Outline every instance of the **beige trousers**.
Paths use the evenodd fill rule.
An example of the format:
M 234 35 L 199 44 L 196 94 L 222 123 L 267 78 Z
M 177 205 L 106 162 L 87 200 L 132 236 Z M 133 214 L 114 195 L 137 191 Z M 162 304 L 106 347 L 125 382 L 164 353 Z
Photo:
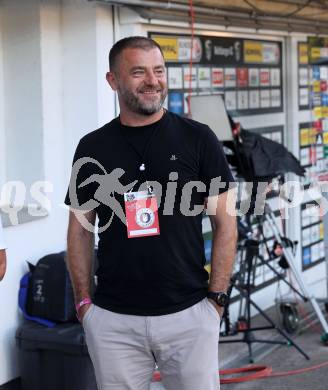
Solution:
M 218 363 L 218 348 L 220 321 L 220 317 L 213 305 L 206 298 L 190 308 L 171 314 L 159 316 L 140 316 L 120 314 L 106 310 L 94 305 L 89 308 L 84 317 L 83 321 L 88 349 L 94 366 L 98 386 L 98 390 L 149 390 L 150 384 L 156 361 L 161 374 L 163 384 L 166 390 L 219 390 Z

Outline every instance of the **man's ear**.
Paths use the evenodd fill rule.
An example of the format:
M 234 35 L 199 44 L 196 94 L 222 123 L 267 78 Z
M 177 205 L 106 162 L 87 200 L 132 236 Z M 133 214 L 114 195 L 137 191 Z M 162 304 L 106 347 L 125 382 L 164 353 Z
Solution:
M 110 71 L 106 73 L 106 79 L 108 83 L 112 89 L 112 90 L 116 91 L 118 88 L 118 84 L 117 79 L 114 73 Z

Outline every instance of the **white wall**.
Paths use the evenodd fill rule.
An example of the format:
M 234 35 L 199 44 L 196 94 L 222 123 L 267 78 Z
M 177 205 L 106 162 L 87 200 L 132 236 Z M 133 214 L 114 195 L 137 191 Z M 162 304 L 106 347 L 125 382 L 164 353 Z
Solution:
M 4 111 L 4 101 L 3 68 L 3 50 L 2 39 L 3 41 L 2 34 L 2 15 L 0 11 L 0 186 L 2 186 L 4 182 L 4 178 L 6 169 L 6 161 L 4 152 L 5 150 L 5 132 Z
M 36 1 L 32 1 L 27 5 L 16 0 L 2 2 L 0 10 L 1 16 L 3 71 L 2 83 L 3 87 L 4 111 L 5 148 L 6 169 L 5 174 L 7 179 L 23 180 L 26 184 L 30 184 L 33 179 L 42 178 L 42 128 L 40 70 L 39 19 L 38 5 Z M 22 274 L 24 266 L 24 260 L 32 257 L 38 253 L 42 247 L 42 240 L 35 223 L 29 225 L 6 229 L 8 245 L 8 271 L 4 280 L 0 285 L 0 310 L 1 314 L 0 337 L 0 384 L 18 375 L 17 356 L 14 336 L 18 321 L 17 296 L 19 279 Z
M 17 175 L 32 176 L 33 180 L 46 180 L 52 183 L 53 191 L 47 195 L 51 202 L 51 209 L 48 216 L 29 223 L 4 229 L 8 246 L 8 269 L 4 280 L 0 284 L 0 386 L 19 375 L 18 354 L 15 344 L 15 332 L 21 320 L 21 316 L 17 308 L 17 297 L 20 277 L 27 271 L 25 260 L 35 262 L 45 254 L 66 249 L 67 210 L 61 206 L 66 192 L 74 150 L 80 137 L 112 119 L 114 115 L 114 96 L 106 85 L 105 76 L 108 52 L 113 43 L 111 7 L 105 7 L 82 0 L 28 0 L 24 2 L 17 0 L 5 0 L 0 5 L 0 16 L 7 21 L 0 24 L 0 34 L 3 50 L 0 43 L 0 57 L 10 49 L 19 57 L 16 65 L 12 57 L 13 70 L 5 63 L 5 73 L 7 93 L 11 84 L 16 82 L 20 69 L 26 82 L 21 88 L 17 85 L 10 100 L 11 107 L 4 109 L 6 121 L 6 131 L 9 137 L 9 144 L 15 147 L 15 159 L 7 149 L 5 158 L 7 163 L 15 166 L 19 152 L 23 157 L 23 167 L 17 166 Z M 29 144 L 27 140 L 22 144 L 19 139 L 28 135 L 31 130 L 35 131 L 35 140 Z M 2 80 L 0 77 L 0 112 L 4 94 L 1 90 Z M 2 115 L 0 121 L 0 140 L 3 135 Z M 23 101 L 28 103 L 28 108 L 24 107 Z M 26 56 L 25 61 L 18 56 Z M 16 119 L 11 115 L 16 111 Z
M 22 180 L 27 186 L 43 175 L 42 162 L 43 158 L 42 143 L 42 114 L 40 72 L 41 65 L 40 52 L 40 31 L 38 1 L 22 2 L 18 0 L 4 1 L 2 5 L 2 29 L 3 69 L 4 116 L 4 123 L 6 143 L 6 155 L 11 155 L 6 165 L 6 180 Z M 29 163 L 25 164 L 27 158 Z M 34 153 L 29 153 L 32 149 Z

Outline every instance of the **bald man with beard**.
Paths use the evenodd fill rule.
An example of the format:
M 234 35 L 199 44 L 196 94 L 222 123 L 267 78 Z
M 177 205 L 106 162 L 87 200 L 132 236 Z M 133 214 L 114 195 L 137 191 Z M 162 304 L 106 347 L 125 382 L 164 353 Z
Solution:
M 227 212 L 229 184 L 233 179 L 219 141 L 208 126 L 167 111 L 163 106 L 167 93 L 166 69 L 162 50 L 158 43 L 146 37 L 129 37 L 116 42 L 109 54 L 109 70 L 105 76 L 112 90 L 117 93 L 121 114 L 107 124 L 85 135 L 78 144 L 73 161 L 73 167 L 83 161 L 94 162 L 82 165 L 70 186 L 75 189 L 76 193 L 68 191 L 65 202 L 70 208 L 68 235 L 68 265 L 74 290 L 77 312 L 84 328 L 89 353 L 94 366 L 99 390 L 148 390 L 156 362 L 166 390 L 218 390 L 218 344 L 220 323 L 234 259 L 236 240 L 236 218 Z M 213 228 L 213 242 L 210 278 L 204 267 L 205 259 L 202 231 L 202 212 L 212 204 L 211 220 Z M 90 288 L 92 276 L 92 258 L 94 251 L 94 229 L 87 230 L 78 220 L 81 212 L 92 228 L 98 218 L 98 252 L 97 287 L 93 296 Z M 177 188 L 171 212 L 166 211 L 163 201 L 158 208 L 147 204 L 160 197 L 155 187 L 167 188 L 170 179 Z M 191 184 L 200 183 L 205 191 L 194 191 L 189 195 L 183 191 Z M 223 188 L 210 191 L 212 179 L 227 183 Z M 115 216 L 107 230 L 100 229 L 109 222 L 114 210 Z M 125 207 L 126 213 L 115 213 Z M 90 210 L 92 204 L 97 206 Z

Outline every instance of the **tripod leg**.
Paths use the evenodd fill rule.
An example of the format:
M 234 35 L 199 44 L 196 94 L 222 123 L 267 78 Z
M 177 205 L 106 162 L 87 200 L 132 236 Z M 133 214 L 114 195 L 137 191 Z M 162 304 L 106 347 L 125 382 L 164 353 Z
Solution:
M 274 328 L 292 345 L 308 360 L 310 360 L 310 358 L 294 341 L 289 337 L 287 333 L 283 331 L 280 327 L 276 326 L 275 324 L 269 316 L 262 310 L 259 307 L 251 298 L 250 301 L 250 302 L 258 311 L 273 327 Z
M 254 361 L 252 351 L 252 343 L 253 342 L 249 341 L 247 343 L 249 354 L 249 361 L 250 363 L 254 363 Z

